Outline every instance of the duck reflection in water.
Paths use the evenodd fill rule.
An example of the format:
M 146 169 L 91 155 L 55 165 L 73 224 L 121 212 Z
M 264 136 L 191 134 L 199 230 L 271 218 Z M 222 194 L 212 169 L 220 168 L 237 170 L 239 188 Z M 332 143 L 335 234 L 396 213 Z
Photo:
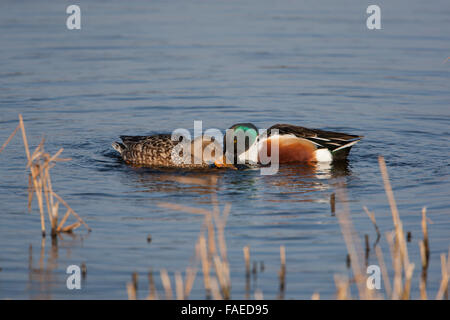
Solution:
M 277 175 L 271 175 L 261 176 L 261 180 L 268 191 L 265 196 L 267 201 L 280 202 L 329 202 L 329 194 L 328 190 L 332 189 L 334 180 L 351 175 L 351 171 L 346 160 L 331 163 L 299 164 L 280 165 Z
M 332 163 L 324 163 L 284 164 L 280 166 L 277 175 L 260 175 L 259 168 L 252 168 L 228 171 L 210 169 L 206 170 L 161 170 L 146 168 L 130 168 L 135 174 L 132 183 L 138 192 L 147 192 L 154 193 L 157 198 L 181 193 L 185 196 L 191 197 L 197 203 L 208 203 L 210 194 L 223 191 L 229 195 L 234 192 L 243 193 L 248 197 L 260 197 L 272 201 L 298 201 L 319 202 L 328 201 L 329 195 L 322 192 L 332 188 L 333 179 L 352 175 L 347 161 L 337 161 Z M 127 172 L 122 179 L 125 184 L 130 184 L 130 176 Z

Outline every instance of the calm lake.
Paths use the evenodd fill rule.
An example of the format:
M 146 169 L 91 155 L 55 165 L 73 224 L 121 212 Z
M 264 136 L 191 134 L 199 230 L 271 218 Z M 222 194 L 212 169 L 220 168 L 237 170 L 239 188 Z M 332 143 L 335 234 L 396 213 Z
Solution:
M 345 184 L 353 222 L 361 240 L 367 234 L 372 245 L 377 236 L 363 206 L 374 212 L 382 237 L 380 244 L 390 267 L 389 252 L 385 234 L 394 227 L 378 164 L 378 155 L 384 155 L 404 227 L 413 236 L 408 244 L 411 261 L 415 264 L 411 298 L 419 298 L 421 209 L 427 206 L 431 251 L 428 281 L 428 295 L 434 299 L 441 279 L 440 254 L 448 252 L 450 241 L 450 59 L 450 1 L 376 1 L 381 9 L 381 30 L 367 30 L 367 2 L 355 1 L 99 1 L 77 0 L 81 10 L 81 30 L 68 30 L 66 25 L 68 1 L 24 1 L 2 0 L 0 6 L 0 146 L 18 125 L 18 113 L 23 115 L 31 150 L 45 137 L 45 149 L 52 154 L 64 147 L 63 157 L 73 158 L 52 168 L 52 186 L 93 229 L 89 234 L 81 226 L 73 235 L 63 234 L 53 245 L 50 236 L 41 241 L 39 209 L 35 200 L 30 214 L 27 209 L 28 168 L 21 136 L 17 135 L 0 155 L 0 299 L 127 299 L 126 285 L 135 271 L 139 274 L 138 299 L 148 295 L 147 272 L 152 268 L 160 295 L 164 293 L 158 271 L 166 268 L 172 280 L 176 271 L 183 273 L 195 254 L 195 243 L 202 229 L 203 217 L 157 206 L 161 202 L 211 209 L 211 195 L 216 193 L 222 209 L 228 202 L 232 206 L 225 230 L 232 286 L 231 299 L 246 298 L 244 246 L 250 246 L 251 262 L 259 264 L 256 278 L 251 280 L 250 297 L 259 289 L 267 300 L 279 297 L 280 245 L 286 247 L 286 299 L 309 299 L 315 291 L 328 300 L 335 297 L 334 275 L 349 275 L 346 265 L 347 250 L 337 218 L 331 213 L 329 200 L 337 182 Z M 203 129 L 216 128 L 223 130 L 238 122 L 251 122 L 263 129 L 279 122 L 366 136 L 350 153 L 348 165 L 319 170 L 306 166 L 283 166 L 276 175 L 264 176 L 257 170 L 196 172 L 176 171 L 167 172 L 130 167 L 121 162 L 111 145 L 119 136 L 170 133 L 177 128 L 194 129 L 194 120 L 203 120 Z M 85 263 L 87 271 L 80 290 L 66 289 L 66 267 Z M 171 177 L 217 178 L 217 187 L 201 186 L 174 181 Z M 200 268 L 190 298 L 205 299 L 203 280 Z M 368 263 L 378 264 L 373 249 Z

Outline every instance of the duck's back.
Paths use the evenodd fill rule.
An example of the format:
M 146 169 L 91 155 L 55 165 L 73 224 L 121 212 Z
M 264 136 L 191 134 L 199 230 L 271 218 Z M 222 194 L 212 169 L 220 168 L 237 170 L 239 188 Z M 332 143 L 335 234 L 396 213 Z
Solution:
M 149 136 L 120 136 L 122 143 L 116 142 L 112 143 L 113 148 L 120 153 L 124 161 L 129 164 L 141 166 L 175 168 L 207 168 L 213 163 L 216 158 L 222 155 L 222 149 L 215 140 L 209 137 L 201 136 L 192 141 L 182 136 L 178 140 L 172 140 L 171 134 L 158 134 Z M 209 148 L 207 153 L 205 149 L 212 144 L 214 144 L 214 148 Z M 183 143 L 177 150 L 173 150 L 179 143 Z M 197 145 L 201 150 L 195 150 Z M 178 155 L 174 159 L 172 154 Z M 200 139 L 201 143 L 195 143 Z
M 175 141 L 171 139 L 171 135 L 167 134 L 156 134 L 158 135 L 144 136 L 120 136 L 122 143 L 116 142 L 112 144 L 113 148 L 119 152 L 126 163 L 137 165 L 156 166 L 173 166 L 172 157 L 171 155 L 173 147 L 177 145 L 180 141 Z

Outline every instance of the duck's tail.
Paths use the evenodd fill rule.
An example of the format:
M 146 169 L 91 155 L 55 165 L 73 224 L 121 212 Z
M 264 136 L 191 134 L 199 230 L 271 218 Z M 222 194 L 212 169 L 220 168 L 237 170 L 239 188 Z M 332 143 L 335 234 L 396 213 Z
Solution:
M 354 145 L 358 142 L 364 137 L 360 136 L 356 138 L 350 141 L 351 140 L 346 141 L 346 143 L 336 148 L 331 151 L 334 160 L 345 160 L 347 157 L 353 145 Z
M 117 142 L 113 142 L 112 145 L 112 146 L 115 150 L 121 154 L 122 154 L 122 153 L 125 149 L 125 145 L 124 145 L 121 143 Z

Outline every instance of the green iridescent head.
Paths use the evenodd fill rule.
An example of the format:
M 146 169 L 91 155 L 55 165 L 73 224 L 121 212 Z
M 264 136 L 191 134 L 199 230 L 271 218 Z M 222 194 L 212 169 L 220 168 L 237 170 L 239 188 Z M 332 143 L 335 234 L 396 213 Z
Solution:
M 258 130 L 256 126 L 250 123 L 240 123 L 236 124 L 228 128 L 224 137 L 224 152 L 228 159 L 234 159 L 233 163 L 237 163 L 238 157 L 246 152 L 257 142 L 258 134 Z

